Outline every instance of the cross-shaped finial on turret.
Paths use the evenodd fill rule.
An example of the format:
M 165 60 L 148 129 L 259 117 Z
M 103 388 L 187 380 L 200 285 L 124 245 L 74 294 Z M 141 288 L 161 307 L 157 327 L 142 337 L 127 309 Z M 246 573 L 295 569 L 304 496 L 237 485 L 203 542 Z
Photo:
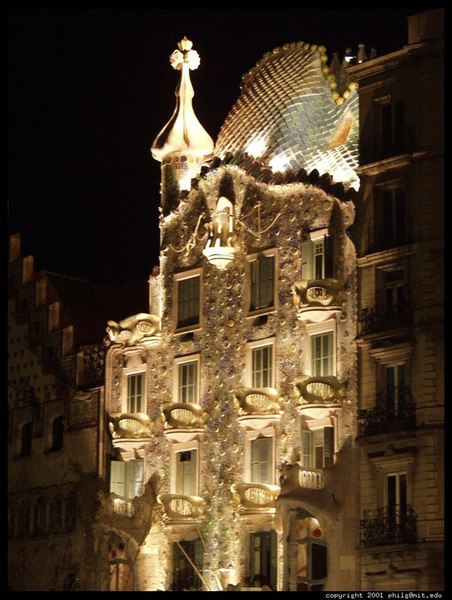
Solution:
M 197 69 L 200 63 L 200 58 L 198 52 L 192 49 L 193 43 L 185 37 L 178 43 L 179 50 L 175 50 L 170 56 L 170 63 L 173 68 L 177 70 L 181 69 L 183 63 L 186 63 L 191 70 Z

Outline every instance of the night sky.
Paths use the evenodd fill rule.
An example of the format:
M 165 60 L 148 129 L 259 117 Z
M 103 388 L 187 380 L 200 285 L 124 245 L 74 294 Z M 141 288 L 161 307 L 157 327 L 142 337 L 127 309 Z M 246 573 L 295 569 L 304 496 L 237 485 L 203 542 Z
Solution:
M 8 233 L 22 233 L 24 253 L 34 254 L 36 267 L 82 277 L 97 283 L 116 285 L 131 279 L 146 279 L 158 261 L 158 219 L 160 164 L 151 158 L 150 145 L 174 111 L 178 73 L 170 67 L 168 57 L 185 34 L 202 57 L 200 68 L 190 74 L 195 91 L 194 106 L 197 117 L 215 141 L 223 121 L 240 93 L 241 77 L 268 51 L 287 42 L 300 41 L 325 45 L 329 58 L 336 50 L 342 59 L 345 48 L 364 43 L 368 52 L 373 45 L 380 56 L 407 44 L 407 17 L 427 9 L 348 9 L 344 10 L 286 9 L 279 10 L 229 9 L 207 10 L 103 9 L 9 9 L 9 129 L 8 133 L 9 163 L 7 211 Z

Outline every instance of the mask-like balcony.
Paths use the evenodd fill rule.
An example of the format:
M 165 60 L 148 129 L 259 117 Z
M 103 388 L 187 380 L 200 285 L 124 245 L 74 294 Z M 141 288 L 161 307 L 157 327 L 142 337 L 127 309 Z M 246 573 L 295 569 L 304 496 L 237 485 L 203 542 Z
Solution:
M 118 439 L 138 439 L 149 438 L 153 436 L 152 422 L 148 415 L 144 413 L 111 413 L 109 421 L 109 429 L 112 436 L 113 442 Z
M 158 503 L 162 506 L 167 518 L 173 520 L 198 520 L 204 516 L 205 506 L 205 500 L 198 496 L 191 496 L 179 494 L 160 494 L 157 498 Z
M 299 476 L 299 483 L 300 487 L 319 490 L 324 488 L 325 482 L 323 469 L 315 469 L 303 467 L 300 467 Z
M 267 387 L 263 388 L 251 388 L 241 387 L 234 391 L 234 404 L 240 417 L 247 416 L 261 416 L 278 415 L 278 419 L 283 407 L 283 402 L 278 393 L 274 388 Z
M 384 434 L 408 429 L 412 429 L 416 427 L 415 405 L 410 389 L 406 386 L 397 386 L 386 390 L 376 398 L 376 407 L 369 409 L 365 409 L 358 411 L 358 416 L 359 432 L 361 436 Z
M 205 414 L 201 406 L 196 403 L 171 403 L 162 408 L 165 420 L 165 429 L 203 429 L 205 424 Z
M 302 376 L 297 379 L 296 386 L 299 393 L 299 404 L 298 409 L 303 415 L 318 419 L 327 416 L 332 408 L 341 408 L 345 402 L 345 392 L 343 384 L 340 383 L 335 376 Z
M 112 320 L 108 321 L 106 330 L 107 334 L 104 340 L 105 345 L 118 344 L 128 347 L 134 346 L 138 344 L 146 346 L 154 346 L 159 344 L 161 339 L 161 324 L 160 317 L 146 313 L 139 313 L 117 322 Z
M 341 287 L 336 280 L 329 278 L 318 280 L 304 280 L 295 282 L 292 287 L 293 298 L 297 313 L 298 319 L 302 321 L 318 323 L 330 318 L 332 314 L 341 311 Z
M 361 544 L 363 548 L 392 544 L 413 544 L 417 542 L 417 533 L 416 529 L 417 517 L 412 507 L 408 505 L 403 507 L 399 506 L 385 507 L 380 509 L 372 510 L 368 510 L 364 512 L 364 518 L 360 520 L 361 540 Z
M 276 499 L 280 493 L 280 487 L 275 485 L 256 483 L 237 482 L 231 486 L 234 501 L 239 509 L 252 512 L 267 511 L 275 508 Z

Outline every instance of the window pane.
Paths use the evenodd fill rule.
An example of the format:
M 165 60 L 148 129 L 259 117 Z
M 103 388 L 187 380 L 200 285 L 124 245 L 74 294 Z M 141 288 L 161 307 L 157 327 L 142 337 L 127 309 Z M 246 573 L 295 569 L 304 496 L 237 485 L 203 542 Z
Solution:
M 128 413 L 143 412 L 143 397 L 142 393 L 143 387 L 144 375 L 143 373 L 128 375 L 128 390 L 127 409 Z
M 179 365 L 179 386 L 178 401 L 182 403 L 194 403 L 198 402 L 197 391 L 197 362 L 192 362 Z
M 251 478 L 254 483 L 271 484 L 272 482 L 273 466 L 272 437 L 267 437 L 265 438 L 257 438 L 251 442 Z
M 251 263 L 250 267 L 251 275 L 251 301 L 250 310 L 256 310 L 273 306 L 274 302 L 274 256 L 260 257 Z
M 196 487 L 196 477 L 197 455 L 197 451 L 193 450 L 176 453 L 176 493 L 186 495 L 196 495 L 197 492 Z
M 200 276 L 196 276 L 190 278 L 181 280 L 177 282 L 178 290 L 178 313 L 177 326 L 182 327 L 199 324 L 199 307 L 200 285 Z
M 273 383 L 272 362 L 272 345 L 260 347 L 252 350 L 252 387 L 262 388 L 263 387 L 272 387 Z
M 333 375 L 334 371 L 333 358 L 334 358 L 333 351 L 333 332 L 328 332 L 328 333 L 312 336 L 311 341 L 312 365 L 312 372 L 313 376 L 324 376 Z

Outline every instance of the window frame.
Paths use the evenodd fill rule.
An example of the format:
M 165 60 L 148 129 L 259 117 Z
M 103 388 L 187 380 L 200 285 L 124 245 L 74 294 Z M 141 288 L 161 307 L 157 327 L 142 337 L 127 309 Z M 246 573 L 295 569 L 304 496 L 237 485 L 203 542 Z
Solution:
M 115 460 L 110 460 L 110 472 L 109 489 L 111 494 L 114 490 L 112 490 L 113 464 L 118 465 L 122 465 L 123 472 L 122 477 L 124 481 L 124 494 L 120 494 L 117 492 L 113 492 L 122 498 L 132 500 L 136 497 L 142 496 L 144 492 L 144 479 L 145 481 L 144 472 L 144 459 L 140 458 L 135 458 L 127 461 Z M 134 464 L 134 468 L 138 462 L 141 462 L 141 484 L 140 493 L 131 496 L 130 481 L 130 472 L 132 469 L 131 465 Z M 135 480 L 134 484 L 135 489 L 139 488 Z
M 203 271 L 202 266 L 198 268 L 192 269 L 173 274 L 173 316 L 174 332 L 175 334 L 192 332 L 202 329 L 203 323 Z M 179 285 L 181 281 L 185 281 L 196 277 L 200 278 L 199 279 L 198 313 L 198 322 L 196 323 L 184 326 L 179 326 Z
M 264 339 L 248 342 L 246 351 L 247 355 L 245 374 L 245 380 L 247 387 L 254 388 L 253 383 L 253 352 L 257 349 L 267 346 L 272 346 L 271 367 L 272 372 L 271 379 L 271 385 L 265 387 L 277 388 L 276 357 L 276 337 L 270 337 Z
M 302 280 L 307 281 L 318 281 L 333 277 L 333 265 L 332 256 L 333 250 L 331 237 L 327 228 L 323 228 L 317 230 L 311 231 L 302 239 L 301 246 L 301 272 Z M 322 260 L 321 277 L 316 277 L 316 244 L 322 243 Z M 328 237 L 329 242 L 326 241 Z
M 174 367 L 173 380 L 173 403 L 181 403 L 180 396 L 180 368 L 185 365 L 196 363 L 196 370 L 195 399 L 193 402 L 200 405 L 201 385 L 200 369 L 201 365 L 200 355 L 198 352 L 197 354 L 193 354 L 176 357 L 173 363 Z
M 138 366 L 128 367 L 124 367 L 122 372 L 123 376 L 122 389 L 122 413 L 130 414 L 129 407 L 129 377 L 138 375 L 142 375 L 142 403 L 141 405 L 142 411 L 134 411 L 137 412 L 141 412 L 147 415 L 147 372 L 146 365 L 142 364 Z
M 275 313 L 278 309 L 278 263 L 278 253 L 277 248 L 269 248 L 267 249 L 258 251 L 247 255 L 246 258 L 247 264 L 246 279 L 247 283 L 246 288 L 246 298 L 247 316 L 251 318 L 262 315 Z M 270 306 L 254 309 L 252 307 L 253 290 L 252 273 L 252 264 L 262 258 L 266 258 L 271 256 L 273 259 L 273 301 Z
M 337 377 L 338 370 L 337 365 L 337 323 L 334 317 L 321 323 L 311 323 L 305 325 L 307 333 L 309 337 L 309 342 L 306 346 L 305 374 L 314 377 L 320 377 L 333 376 Z M 313 339 L 314 337 L 332 332 L 332 372 L 327 375 L 314 375 L 313 368 Z
M 258 430 L 246 431 L 245 448 L 244 475 L 244 482 L 257 483 L 259 482 L 253 482 L 252 477 L 252 443 L 259 438 L 272 438 L 272 467 L 270 471 L 269 483 L 265 485 L 274 485 L 276 482 L 276 452 L 277 451 L 275 430 L 273 426 Z
M 334 466 L 336 459 L 336 455 L 338 451 L 338 423 L 336 417 L 329 417 L 322 419 L 318 419 L 314 421 L 305 422 L 301 424 L 301 436 L 300 463 L 301 469 L 316 470 L 330 468 Z M 315 433 L 322 430 L 322 442 L 323 454 L 322 467 L 315 466 L 316 459 L 315 452 L 315 447 L 320 447 L 315 442 Z M 327 436 L 325 432 L 325 428 L 332 428 L 332 447 L 329 452 L 326 452 L 327 444 Z M 305 451 L 305 443 L 306 433 L 309 433 L 309 445 L 310 443 L 309 454 Z M 309 455 L 309 461 L 310 465 L 305 465 L 305 455 Z M 331 464 L 326 464 L 329 456 Z
M 200 445 L 198 440 L 191 440 L 193 441 L 174 443 L 171 449 L 170 468 L 171 473 L 170 478 L 170 488 L 172 494 L 177 494 L 178 483 L 177 462 L 177 455 L 183 452 L 192 451 L 196 451 L 196 463 L 194 471 L 195 475 L 195 492 L 194 496 L 198 496 L 200 488 Z

